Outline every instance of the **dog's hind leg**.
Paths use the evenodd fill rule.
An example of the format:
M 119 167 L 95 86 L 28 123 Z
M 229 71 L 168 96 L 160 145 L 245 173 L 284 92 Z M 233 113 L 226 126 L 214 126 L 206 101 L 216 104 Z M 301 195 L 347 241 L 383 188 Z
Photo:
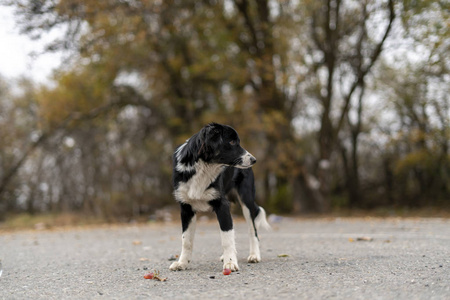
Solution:
M 248 259 L 247 259 L 249 263 L 257 263 L 261 261 L 261 257 L 259 243 L 258 233 L 257 231 L 262 228 L 270 231 L 270 226 L 267 222 L 266 218 L 266 214 L 263 208 L 258 206 L 255 202 L 255 193 L 253 177 L 253 172 L 248 177 L 243 179 L 243 180 L 237 188 L 238 189 L 239 201 L 241 205 L 244 216 L 248 226 L 249 236 L 249 250 L 250 248 Z
M 174 271 L 179 270 L 185 270 L 190 262 L 192 256 L 193 244 L 194 237 L 196 226 L 196 215 L 191 206 L 187 204 L 181 203 L 181 210 L 182 232 L 182 250 L 180 255 L 179 260 L 171 264 L 170 269 Z
M 250 210 L 246 205 L 247 204 L 241 202 L 242 210 L 246 221 L 248 226 L 249 238 L 249 255 L 247 259 L 249 263 L 257 263 L 261 261 L 261 258 L 259 246 L 259 240 L 255 223 L 255 219 L 252 215 L 256 214 Z

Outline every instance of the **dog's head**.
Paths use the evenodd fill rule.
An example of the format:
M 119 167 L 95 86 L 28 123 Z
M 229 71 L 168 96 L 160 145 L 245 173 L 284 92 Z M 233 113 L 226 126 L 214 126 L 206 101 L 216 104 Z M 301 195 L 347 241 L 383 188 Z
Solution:
M 240 146 L 240 140 L 238 134 L 232 127 L 215 123 L 212 123 L 202 128 L 198 135 L 200 142 L 198 153 L 199 157 L 205 160 L 206 162 L 222 164 L 244 169 L 250 167 L 257 162 L 256 161 L 255 157 L 246 150 Z

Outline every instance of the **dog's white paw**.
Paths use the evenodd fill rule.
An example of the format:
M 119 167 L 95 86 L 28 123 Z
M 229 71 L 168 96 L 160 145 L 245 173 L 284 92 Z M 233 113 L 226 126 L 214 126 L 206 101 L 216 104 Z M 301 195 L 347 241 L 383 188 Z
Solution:
M 247 260 L 250 263 L 259 263 L 261 261 L 261 257 L 260 256 L 255 254 L 251 254 L 251 256 L 250 254 Z
M 169 268 L 170 270 L 175 271 L 179 271 L 187 269 L 188 263 L 176 261 L 177 262 L 173 262 Z
M 239 269 L 237 262 L 229 261 L 231 262 L 224 263 L 223 268 L 224 269 L 229 269 L 233 272 L 236 271 L 240 270 Z

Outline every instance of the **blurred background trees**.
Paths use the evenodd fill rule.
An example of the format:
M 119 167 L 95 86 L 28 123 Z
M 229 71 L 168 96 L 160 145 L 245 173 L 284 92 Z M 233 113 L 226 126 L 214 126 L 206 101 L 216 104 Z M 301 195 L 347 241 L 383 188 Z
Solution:
M 296 1 L 246 0 L 189 1 L 81 0 L 19 0 L 3 3 L 14 7 L 22 32 L 34 38 L 56 31 L 62 34 L 45 49 L 67 53 L 67 61 L 54 73 L 52 85 L 37 86 L 27 79 L 10 85 L 5 79 L 0 79 L 0 215 L 10 212 L 79 212 L 109 219 L 132 219 L 173 203 L 171 185 L 171 155 L 176 147 L 207 123 L 214 121 L 231 125 L 238 130 L 244 146 L 258 158 L 255 168 L 258 201 L 275 213 L 306 212 L 326 212 L 335 208 L 416 207 L 433 206 L 450 207 L 450 167 L 449 144 L 450 133 L 449 68 L 449 9 L 445 1 L 345 0 Z

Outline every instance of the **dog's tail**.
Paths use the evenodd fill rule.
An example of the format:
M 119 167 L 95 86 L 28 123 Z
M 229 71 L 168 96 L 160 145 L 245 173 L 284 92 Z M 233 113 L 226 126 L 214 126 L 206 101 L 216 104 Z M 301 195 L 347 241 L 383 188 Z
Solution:
M 272 229 L 272 228 L 268 222 L 266 217 L 266 213 L 264 209 L 261 207 L 259 207 L 259 212 L 255 219 L 255 225 L 257 230 L 263 229 L 267 231 L 271 231 Z

